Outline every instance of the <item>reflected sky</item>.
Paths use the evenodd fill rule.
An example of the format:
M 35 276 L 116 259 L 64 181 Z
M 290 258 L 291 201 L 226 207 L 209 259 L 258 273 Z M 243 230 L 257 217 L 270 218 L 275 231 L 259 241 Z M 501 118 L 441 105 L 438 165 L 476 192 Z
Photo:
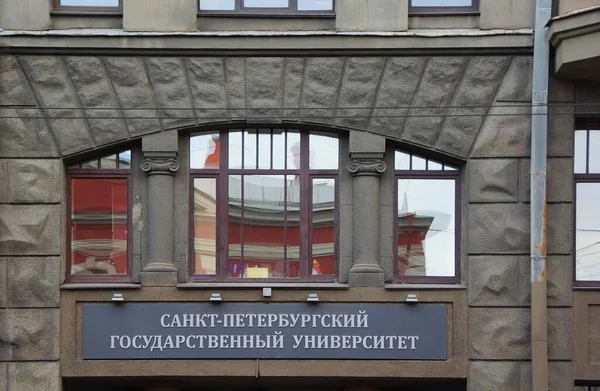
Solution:
M 447 7 L 468 6 L 472 6 L 472 0 L 411 0 L 411 5 L 415 7 Z
M 97 7 L 114 7 L 118 6 L 118 0 L 60 0 L 60 6 L 76 6 Z

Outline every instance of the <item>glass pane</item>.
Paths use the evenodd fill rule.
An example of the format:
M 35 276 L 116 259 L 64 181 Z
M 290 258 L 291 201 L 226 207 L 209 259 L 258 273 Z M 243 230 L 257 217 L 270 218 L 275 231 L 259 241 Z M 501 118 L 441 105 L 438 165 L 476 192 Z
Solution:
M 587 131 L 583 130 L 584 131 L 578 130 L 580 131 L 575 131 L 574 140 L 574 173 L 586 173 L 587 169 Z
M 326 179 L 322 178 L 312 180 L 312 208 L 311 212 L 312 226 L 311 238 L 312 248 L 312 257 L 311 261 L 312 275 L 335 275 L 335 179 L 330 178 Z
M 219 140 L 219 133 L 214 133 L 212 134 L 201 134 L 190 137 L 190 168 L 194 169 L 211 168 L 218 168 L 219 166 L 220 147 Z
M 257 135 L 256 131 L 250 131 L 252 132 L 244 131 L 244 169 L 257 169 Z
M 468 6 L 472 6 L 472 0 L 411 0 L 411 5 L 414 7 L 449 7 Z
M 228 157 L 229 169 L 238 169 L 242 168 L 242 132 L 231 132 L 228 136 Z
M 244 7 L 251 8 L 289 8 L 289 0 L 243 0 L 244 4 Z
M 413 155 L 411 158 L 412 160 L 412 170 L 426 170 L 426 160 L 424 159 Z
M 285 133 L 275 133 L 277 130 L 273 130 L 274 134 L 273 135 L 273 146 L 272 144 L 273 152 L 273 169 L 285 169 Z
M 316 134 L 311 133 L 309 136 L 309 165 L 310 169 L 338 169 L 339 165 L 339 139 L 335 137 Z
M 235 0 L 200 0 L 200 10 L 235 10 Z
M 60 0 L 60 6 L 74 6 L 95 7 L 118 7 L 118 0 Z
M 301 168 L 300 150 L 301 141 L 300 143 L 300 134 L 296 132 L 287 132 L 287 149 L 286 147 L 287 154 L 287 169 L 296 170 Z
M 398 179 L 398 234 L 397 238 L 398 254 L 398 275 L 427 276 L 455 276 L 455 181 L 442 179 Z
M 111 155 L 106 157 L 101 158 L 100 167 L 100 168 L 105 169 L 116 169 L 117 167 L 117 156 L 115 155 Z
M 76 163 L 71 165 L 70 165 L 66 168 L 71 169 L 79 169 L 80 167 L 80 163 Z
M 119 153 L 119 169 L 130 169 L 131 167 L 131 152 L 130 150 Z
M 241 244 L 242 240 L 241 236 L 242 206 L 242 177 L 239 175 L 229 175 L 228 200 L 228 276 L 231 278 L 238 278 L 242 277 L 242 263 Z
M 589 131 L 589 173 L 600 173 L 600 131 Z
M 98 169 L 98 159 L 94 159 L 87 161 L 82 163 L 82 164 L 81 168 L 86 169 Z
M 442 170 L 443 168 L 442 164 L 439 163 L 431 160 L 428 160 L 428 164 L 427 166 L 428 170 L 435 171 Z
M 287 194 L 286 211 L 286 250 L 287 272 L 287 277 L 296 278 L 300 275 L 300 191 L 300 183 L 296 175 L 286 176 L 286 190 Z
M 446 165 L 445 164 L 443 169 L 446 171 L 455 171 L 458 170 L 454 167 Z
M 600 198 L 600 183 L 577 183 L 576 188 L 576 237 L 575 241 L 576 251 L 576 278 L 581 281 L 600 280 L 600 208 L 598 208 L 598 201 Z
M 128 182 L 126 178 L 121 179 L 95 178 L 71 178 L 71 203 L 70 207 L 71 219 L 70 231 L 71 235 L 71 274 L 78 275 L 101 274 L 128 274 L 128 263 L 127 251 L 128 243 L 127 237 L 128 227 Z
M 398 170 L 409 170 L 410 168 L 410 155 L 402 152 L 396 151 L 395 154 L 395 169 Z
M 259 135 L 258 146 L 259 153 L 258 160 L 259 158 L 258 167 L 260 169 L 271 169 L 271 137 L 269 129 L 261 129 Z
M 274 175 L 244 175 L 244 191 L 243 250 L 244 278 L 285 278 L 284 250 L 285 240 L 285 204 L 284 191 L 285 183 L 284 176 Z
M 298 0 L 298 11 L 329 11 L 333 9 L 333 0 Z
M 201 275 L 213 275 L 217 274 L 216 251 L 217 247 L 216 240 L 217 236 L 216 223 L 217 208 L 216 185 L 216 178 L 194 178 L 194 229 L 194 274 Z

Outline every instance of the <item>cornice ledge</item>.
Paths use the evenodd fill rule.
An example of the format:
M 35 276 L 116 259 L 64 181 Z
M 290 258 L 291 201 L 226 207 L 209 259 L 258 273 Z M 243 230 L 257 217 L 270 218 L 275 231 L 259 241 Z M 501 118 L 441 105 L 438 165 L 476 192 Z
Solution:
M 551 19 L 548 25 L 547 37 L 552 46 L 557 47 L 566 39 L 582 36 L 600 31 L 600 6 L 587 8 L 578 12 L 569 13 Z

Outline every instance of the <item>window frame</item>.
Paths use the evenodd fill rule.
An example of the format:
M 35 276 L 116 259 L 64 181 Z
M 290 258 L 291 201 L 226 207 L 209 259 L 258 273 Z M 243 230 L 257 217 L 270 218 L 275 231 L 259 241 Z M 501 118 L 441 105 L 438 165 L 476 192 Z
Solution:
M 82 282 L 91 283 L 113 283 L 118 282 L 125 283 L 129 283 L 133 282 L 132 274 L 133 270 L 133 246 L 132 203 L 133 199 L 132 172 L 131 168 L 123 169 L 115 169 L 71 168 L 67 167 L 66 172 L 66 207 L 67 211 L 66 216 L 66 264 L 64 281 L 67 283 L 78 283 Z M 127 273 L 123 274 L 99 274 L 79 275 L 71 273 L 72 265 L 72 232 L 71 228 L 72 222 L 72 179 L 127 179 Z M 121 152 L 116 152 L 117 156 Z
M 341 145 L 340 134 L 333 131 L 316 128 L 277 126 L 262 126 L 258 125 L 205 130 L 188 134 L 189 139 L 197 135 L 219 133 L 220 143 L 219 168 L 191 168 L 191 157 L 188 163 L 189 176 L 188 197 L 188 275 L 191 282 L 252 283 L 329 283 L 338 281 L 340 264 L 340 194 L 341 166 Z M 227 267 L 229 259 L 228 236 L 229 230 L 228 199 L 229 179 L 230 175 L 279 175 L 284 176 L 299 175 L 300 184 L 299 267 L 299 277 L 267 278 L 230 278 Z M 244 132 L 253 129 L 261 129 L 280 130 L 288 132 L 297 131 L 300 136 L 301 169 L 263 169 L 229 168 L 229 134 L 237 131 Z M 312 246 L 312 182 L 314 178 L 335 179 L 333 224 L 334 228 L 334 274 L 320 276 L 311 274 Z M 194 191 L 194 178 L 215 178 L 217 203 L 216 222 L 216 274 L 204 275 L 195 273 Z M 338 141 L 338 169 L 309 169 L 309 133 L 325 133 L 334 136 Z M 271 157 L 273 145 L 271 142 Z
M 123 0 L 118 0 L 118 6 L 114 7 L 108 6 L 67 6 L 61 5 L 61 0 L 53 0 L 53 8 L 52 12 L 55 12 L 63 14 L 86 14 L 109 15 L 122 15 L 123 11 Z
M 447 164 L 438 160 L 432 160 L 435 162 L 452 168 L 452 170 L 427 170 L 427 166 L 430 160 L 429 158 L 396 148 L 394 151 L 394 172 L 393 231 L 393 279 L 394 283 L 412 284 L 458 284 L 461 280 L 461 229 L 462 225 L 461 218 L 461 169 L 454 165 Z M 423 276 L 399 275 L 398 235 L 399 233 L 398 222 L 398 198 L 399 194 L 398 189 L 398 183 L 399 179 L 430 179 L 453 180 L 455 184 L 454 193 L 455 214 L 454 218 L 455 222 L 454 269 L 454 276 Z M 426 170 L 412 170 L 412 159 L 409 160 L 409 169 L 395 169 L 395 152 L 400 152 L 410 156 L 415 156 L 426 160 Z
M 310 11 L 298 10 L 298 0 L 289 0 L 289 7 L 284 7 L 271 8 L 267 7 L 263 8 L 255 7 L 246 7 L 242 4 L 244 0 L 235 0 L 235 10 L 202 10 L 199 3 L 203 0 L 197 0 L 198 14 L 200 16 L 220 16 L 253 17 L 309 17 L 334 18 L 336 14 L 336 0 L 332 0 L 332 9 L 325 11 Z
M 471 6 L 452 6 L 448 7 L 440 6 L 413 6 L 412 3 L 413 0 L 409 0 L 409 7 L 408 12 L 409 16 L 430 15 L 476 15 L 480 13 L 480 0 L 472 0 Z
M 572 261 L 573 269 L 572 273 L 573 285 L 575 287 L 587 287 L 600 288 L 600 277 L 595 280 L 579 280 L 577 274 L 577 189 L 579 183 L 595 183 L 600 185 L 600 173 L 589 173 L 590 153 L 590 132 L 594 131 L 600 134 L 600 126 L 577 126 L 573 134 L 575 139 L 575 132 L 580 131 L 586 131 L 586 140 L 585 173 L 575 173 L 575 142 L 573 138 L 573 191 L 572 228 L 572 253 Z

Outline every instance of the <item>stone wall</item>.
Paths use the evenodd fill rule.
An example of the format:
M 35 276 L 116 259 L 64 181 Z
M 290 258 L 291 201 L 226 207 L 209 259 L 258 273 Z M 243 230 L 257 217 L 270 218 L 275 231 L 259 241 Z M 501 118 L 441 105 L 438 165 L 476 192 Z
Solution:
M 0 56 L 0 103 L 22 106 L 3 110 L 0 120 L 0 182 L 6 184 L 0 193 L 0 390 L 58 389 L 58 343 L 59 291 L 64 238 L 61 233 L 64 178 L 61 159 L 141 138 L 145 134 L 221 121 L 238 121 L 318 124 L 379 134 L 418 151 L 464 163 L 462 280 L 469 288 L 469 390 L 530 390 L 529 230 L 529 156 L 530 146 L 531 56 L 413 57 L 223 58 L 213 57 L 191 58 Z M 550 115 L 548 191 L 549 250 L 548 277 L 550 382 L 560 390 L 570 389 L 572 344 L 571 311 L 571 219 L 572 179 L 573 115 Z M 552 82 L 550 101 L 571 102 L 574 95 L 567 84 Z M 381 264 L 391 263 L 392 251 L 383 234 L 380 244 Z M 385 191 L 381 195 L 382 218 L 392 209 Z M 351 198 L 342 195 L 341 213 L 351 214 Z M 343 257 L 353 256 L 347 247 L 340 250 Z

